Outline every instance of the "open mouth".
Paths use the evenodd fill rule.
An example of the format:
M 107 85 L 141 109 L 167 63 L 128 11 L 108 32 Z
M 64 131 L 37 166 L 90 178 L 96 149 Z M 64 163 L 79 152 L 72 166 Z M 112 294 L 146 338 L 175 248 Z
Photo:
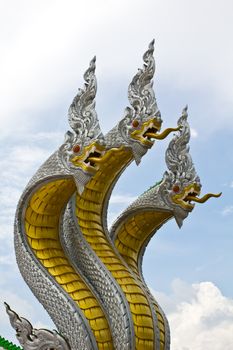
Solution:
M 161 140 L 167 137 L 171 132 L 176 131 L 180 129 L 180 127 L 174 128 L 168 128 L 163 131 L 160 134 L 159 132 L 161 128 L 161 123 L 159 123 L 155 120 L 153 118 L 152 120 L 145 122 L 140 129 L 135 130 L 131 133 L 131 137 L 139 141 L 145 146 L 149 148 L 154 144 L 154 140 Z
M 194 204 L 191 202 L 195 202 L 198 200 L 198 196 L 200 193 L 200 186 L 196 185 L 197 184 L 193 184 L 188 186 L 180 193 L 178 193 L 172 196 L 173 201 L 185 209 L 190 211 L 194 208 Z
M 105 153 L 105 148 L 96 143 L 95 143 L 86 147 L 86 148 L 83 153 L 83 154 L 75 156 L 71 159 L 72 163 L 77 167 L 81 167 L 84 170 L 92 173 L 96 173 L 94 172 L 99 169 L 99 164 L 104 161 L 102 160 L 103 156 Z
M 90 152 L 84 161 L 84 163 L 88 166 L 92 166 L 90 167 L 96 168 L 97 166 L 101 161 L 101 159 L 100 159 L 103 154 L 103 153 L 96 150 L 96 149 L 92 152 Z
M 194 190 L 195 189 L 192 189 L 188 192 L 189 193 L 184 195 L 186 196 L 181 199 L 185 204 L 189 206 L 190 209 L 194 207 L 194 204 L 191 203 L 192 201 L 197 202 L 198 198 L 197 196 L 200 194 L 200 190 L 199 192 Z
M 190 193 L 185 197 L 184 201 L 188 202 L 189 204 L 192 201 L 199 203 L 204 203 L 210 198 L 216 198 L 220 197 L 222 193 L 221 192 L 217 194 L 209 193 L 200 198 L 196 196 L 199 195 L 194 193 Z
M 152 142 L 151 139 L 152 138 L 156 138 L 156 134 L 159 130 L 156 127 L 152 126 L 153 127 L 148 127 L 148 129 L 144 132 L 142 136 L 143 136 L 143 138 L 147 140 Z
M 202 197 L 198 197 L 200 194 L 200 187 L 195 185 L 192 185 L 192 187 L 190 186 L 184 190 L 185 191 L 180 194 L 174 195 L 173 197 L 173 201 L 178 204 L 182 206 L 183 208 L 187 210 L 191 210 L 193 209 L 195 204 L 191 202 L 201 203 L 205 203 L 208 199 L 213 197 L 217 198 L 221 196 L 221 193 L 216 194 L 210 193 L 207 194 Z
M 178 131 L 180 128 L 181 127 L 173 128 L 168 128 L 163 131 L 159 134 L 158 131 L 160 131 L 160 128 L 156 128 L 155 126 L 150 124 L 146 130 L 142 135 L 142 136 L 146 141 L 151 143 L 152 145 L 154 141 L 150 140 L 152 139 L 161 140 L 167 137 L 170 133 L 174 131 Z
M 152 139 L 156 139 L 158 134 L 157 134 L 160 129 L 161 125 L 160 125 L 152 119 L 153 120 L 148 121 L 144 123 L 143 124 L 140 129 L 138 129 L 134 130 L 131 134 L 131 137 L 138 141 L 145 146 L 149 148 L 154 144 L 154 140 Z

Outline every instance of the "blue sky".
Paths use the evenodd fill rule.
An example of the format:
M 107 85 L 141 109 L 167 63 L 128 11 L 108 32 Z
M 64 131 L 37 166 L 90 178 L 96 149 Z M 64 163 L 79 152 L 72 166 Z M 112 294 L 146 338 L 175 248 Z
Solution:
M 151 241 L 146 252 L 143 268 L 146 279 L 169 317 L 172 333 L 172 350 L 213 350 L 232 349 L 233 339 L 233 307 L 232 256 L 233 234 L 233 75 L 232 17 L 233 5 L 230 0 L 215 1 L 155 0 L 134 1 L 112 0 L 84 1 L 12 1 L 0 1 L 0 45 L 1 49 L 0 66 L 0 104 L 1 138 L 0 239 L 0 334 L 16 342 L 2 305 L 5 300 L 21 315 L 27 317 L 37 327 L 43 326 L 54 328 L 46 313 L 31 293 L 19 274 L 15 261 L 13 247 L 13 219 L 17 201 L 27 182 L 42 163 L 63 141 L 63 136 L 68 127 L 67 110 L 77 90 L 83 83 L 83 74 L 93 56 L 97 54 L 97 67 L 96 72 L 98 81 L 97 110 L 102 128 L 105 133 L 118 122 L 127 104 L 127 87 L 138 67 L 142 66 L 142 55 L 151 39 L 155 38 L 156 77 L 154 85 L 158 104 L 166 127 L 175 125 L 183 107 L 189 104 L 189 120 L 192 130 L 191 147 L 190 152 L 203 186 L 203 193 L 223 191 L 221 199 L 212 199 L 202 205 L 197 204 L 180 231 L 174 220 L 167 223 Z M 133 164 L 126 170 L 115 188 L 109 211 L 109 221 L 113 220 L 134 198 L 160 179 L 165 170 L 164 153 L 170 138 L 156 144 L 144 158 L 139 167 Z

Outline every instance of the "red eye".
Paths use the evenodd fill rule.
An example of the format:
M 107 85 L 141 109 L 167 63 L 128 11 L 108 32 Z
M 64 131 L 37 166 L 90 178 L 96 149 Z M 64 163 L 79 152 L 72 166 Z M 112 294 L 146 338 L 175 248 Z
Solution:
M 80 151 L 81 147 L 78 145 L 74 145 L 73 147 L 73 151 L 74 153 L 78 153 Z
M 132 126 L 136 128 L 137 127 L 139 126 L 139 121 L 137 120 L 133 120 L 132 122 Z
M 173 188 L 173 192 L 178 193 L 180 191 L 180 187 L 178 185 L 174 185 Z

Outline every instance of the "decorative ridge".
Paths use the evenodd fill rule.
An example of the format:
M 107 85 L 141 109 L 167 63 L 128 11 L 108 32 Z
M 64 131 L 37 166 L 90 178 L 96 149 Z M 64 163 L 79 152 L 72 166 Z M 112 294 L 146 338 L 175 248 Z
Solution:
M 19 342 L 23 347 L 24 350 L 40 350 L 51 349 L 53 348 L 57 350 L 71 350 L 65 339 L 55 330 L 51 331 L 44 329 L 37 329 L 33 328 L 30 322 L 26 319 L 22 317 L 19 317 L 15 311 L 11 310 L 10 306 L 5 302 L 6 311 L 9 317 L 11 325 L 16 331 L 16 336 Z
M 177 134 L 172 138 L 167 149 L 165 158 L 167 166 L 170 171 L 175 177 L 180 179 L 185 178 L 189 180 L 194 179 L 198 182 L 200 182 L 199 178 L 196 173 L 195 169 L 189 150 L 190 130 L 189 124 L 187 120 L 188 116 L 187 109 L 188 111 L 188 105 L 183 109 L 181 117 L 178 120 L 177 124 L 181 127 Z
M 95 55 L 90 62 L 89 67 L 86 71 L 83 76 L 85 81 L 83 89 L 79 89 L 78 93 L 73 100 L 73 101 L 69 108 L 68 115 L 68 120 L 71 127 L 74 131 L 76 140 L 80 142 L 84 145 L 90 142 L 90 139 L 97 138 L 104 138 L 100 128 L 98 119 L 97 114 L 95 108 L 95 100 L 97 89 L 97 83 L 95 73 L 96 63 L 96 59 Z
M 153 81 L 152 79 L 154 75 L 155 71 L 155 61 L 153 56 L 154 48 L 154 41 L 153 39 L 149 45 L 148 50 L 144 53 L 143 58 L 144 63 L 142 69 L 138 69 L 138 73 L 134 76 L 129 86 L 128 91 L 128 98 L 131 105 L 133 107 L 135 116 L 143 115 L 144 114 L 149 115 L 153 115 L 160 118 L 160 113 L 157 106 L 155 95 L 153 88 Z
M 126 106 L 123 119 L 118 124 L 117 129 L 118 135 L 117 140 L 117 144 L 124 144 L 128 146 L 132 149 L 133 155 L 137 165 L 140 163 L 142 157 L 153 144 L 152 140 L 144 136 L 147 130 L 152 130 L 152 138 L 160 139 L 159 134 L 155 133 L 160 130 L 162 122 L 161 116 L 156 101 L 155 94 L 153 88 L 153 78 L 155 71 L 155 61 L 153 56 L 154 48 L 154 41 L 153 39 L 143 57 L 143 67 L 139 69 L 137 73 L 133 78 L 128 88 L 128 99 L 131 106 Z M 168 135 L 167 130 L 161 139 Z M 109 134 L 111 139 L 113 133 Z M 107 136 L 105 136 L 105 140 L 107 140 Z

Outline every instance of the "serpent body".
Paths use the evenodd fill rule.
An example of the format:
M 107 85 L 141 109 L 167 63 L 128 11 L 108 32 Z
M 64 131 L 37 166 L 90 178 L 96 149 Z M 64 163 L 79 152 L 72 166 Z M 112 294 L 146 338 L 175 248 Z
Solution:
M 145 250 L 151 238 L 168 220 L 175 218 L 180 228 L 183 221 L 193 209 L 194 205 L 189 202 L 194 201 L 202 204 L 211 197 L 218 197 L 222 194 L 208 194 L 198 199 L 201 187 L 200 180 L 195 170 L 189 151 L 190 128 L 187 119 L 187 109 L 186 107 L 177 123 L 180 127 L 179 134 L 174 136 L 170 143 L 166 152 L 166 161 L 169 171 L 164 173 L 163 179 L 140 196 L 120 215 L 113 225 L 110 231 L 111 238 L 114 243 L 116 248 L 135 274 L 142 282 L 146 286 L 142 272 L 142 261 Z M 156 302 L 154 298 L 152 298 L 154 306 L 157 311 L 160 333 L 160 339 L 162 339 L 162 348 L 169 348 L 169 339 L 167 336 L 169 328 L 167 324 L 162 310 Z M 164 326 L 168 328 L 163 332 Z
M 15 246 L 17 261 L 22 274 L 28 284 L 34 293 L 48 311 L 60 331 L 70 342 L 72 348 L 77 348 L 82 344 L 84 349 L 90 349 L 94 348 L 103 349 L 112 349 L 112 340 L 108 323 L 100 305 L 93 293 L 79 274 L 74 269 L 67 258 L 61 245 L 59 238 L 59 221 L 63 210 L 69 198 L 75 190 L 75 185 L 72 179 L 68 178 L 64 178 L 64 173 L 62 179 L 54 177 L 51 179 L 43 180 L 39 187 L 27 189 L 27 196 L 23 196 L 19 206 L 15 229 Z M 60 299 L 60 305 L 54 308 L 57 298 L 57 294 Z M 28 270 L 32 270 L 31 274 Z
M 76 194 L 76 212 L 77 220 L 72 219 L 75 214 L 70 208 L 67 216 L 72 223 L 72 227 L 75 227 L 74 232 L 69 234 L 69 230 L 64 230 L 68 232 L 65 236 L 65 246 L 69 247 L 70 256 L 73 262 L 77 267 L 80 266 L 80 240 L 83 236 L 103 263 L 107 268 L 105 273 L 112 271 L 117 268 L 121 269 L 126 273 L 123 261 L 119 261 L 119 257 L 116 251 L 114 252 L 112 245 L 108 238 L 108 233 L 105 220 L 108 200 L 113 187 L 118 177 L 133 159 L 134 155 L 137 160 L 145 153 L 145 148 L 136 142 L 130 143 L 131 139 L 124 134 L 123 121 L 105 136 L 106 146 L 110 148 L 101 159 L 98 169 L 96 173 L 85 187 L 81 195 Z M 140 322 L 136 321 L 137 316 L 135 310 L 137 306 L 137 293 L 134 292 L 134 303 L 136 306 L 131 305 L 131 312 L 133 310 L 136 333 L 141 335 L 136 337 L 136 349 L 147 349 L 156 346 L 156 349 L 164 349 L 165 337 L 165 324 L 168 329 L 167 322 L 161 319 L 166 317 L 160 313 L 156 304 L 155 312 L 152 305 L 151 296 L 147 296 L 148 292 L 144 285 L 142 285 L 141 281 L 137 281 L 141 289 L 138 306 L 140 309 L 140 302 L 142 302 L 142 295 L 144 295 L 143 303 L 147 303 L 147 307 L 145 315 L 139 316 Z M 123 279 L 117 276 L 117 270 L 113 275 L 120 284 L 121 289 L 128 289 L 122 284 Z M 104 290 L 106 280 L 99 282 L 99 298 L 101 298 L 102 290 Z M 162 339 L 158 330 L 157 314 L 159 314 L 160 320 L 160 327 L 162 327 Z M 144 328 L 144 324 L 148 324 L 150 336 L 149 341 Z M 87 270 L 86 266 L 83 266 L 85 272 L 90 281 L 94 279 Z M 134 278 L 130 280 L 131 271 L 124 277 L 133 285 Z M 152 123 L 153 119 L 150 115 L 144 120 L 148 120 L 147 124 Z M 148 73 L 147 68 L 140 74 L 140 78 Z M 97 159 L 90 157 L 90 161 L 99 161 Z M 167 328 L 167 338 L 169 338 L 169 332 Z M 147 337 L 143 340 L 141 334 Z M 125 143 L 124 147 L 118 147 Z M 132 298 L 128 298 L 129 304 Z M 167 349 L 169 345 L 169 341 L 167 341 Z M 148 80 L 144 79 L 147 83 L 148 90 Z M 140 330 L 139 324 L 144 331 Z M 133 294 L 133 287 L 130 293 Z M 169 133 L 174 129 L 169 129 Z M 145 115 L 147 110 L 144 110 Z M 112 327 L 113 331 L 116 328 Z M 135 85 L 135 79 L 133 81 Z
M 15 247 L 17 262 L 22 275 L 34 294 L 46 309 L 56 325 L 61 335 L 44 330 L 33 331 L 29 322 L 18 317 L 7 304 L 7 311 L 21 341 L 26 350 L 51 348 L 51 344 L 56 343 L 52 348 L 78 350 L 170 350 L 170 334 L 167 319 L 147 287 L 141 271 L 143 254 L 151 236 L 166 222 L 174 216 L 180 227 L 183 220 L 193 208 L 191 201 L 202 203 L 210 197 L 219 195 L 208 194 L 202 198 L 198 198 L 201 186 L 188 151 L 190 132 L 187 120 L 187 109 L 184 110 L 176 128 L 169 128 L 159 134 L 162 122 L 152 87 L 152 80 L 155 70 L 152 41 L 143 57 L 144 65 L 134 77 L 129 87 L 128 95 L 131 106 L 126 108 L 124 118 L 104 137 L 100 129 L 95 108 L 96 83 L 95 72 L 95 58 L 91 61 L 88 70 L 84 73 L 85 84 L 73 101 L 69 109 L 68 119 L 73 132 L 67 131 L 63 145 L 41 166 L 28 184 L 18 204 L 15 222 Z M 167 164 L 170 171 L 165 173 L 162 182 L 139 197 L 118 219 L 109 233 L 107 225 L 107 211 L 109 199 L 116 182 L 128 165 L 134 160 L 139 164 L 141 158 L 154 143 L 153 139 L 164 139 L 172 130 L 180 133 L 170 142 L 166 155 Z M 35 335 L 43 335 L 41 339 Z

